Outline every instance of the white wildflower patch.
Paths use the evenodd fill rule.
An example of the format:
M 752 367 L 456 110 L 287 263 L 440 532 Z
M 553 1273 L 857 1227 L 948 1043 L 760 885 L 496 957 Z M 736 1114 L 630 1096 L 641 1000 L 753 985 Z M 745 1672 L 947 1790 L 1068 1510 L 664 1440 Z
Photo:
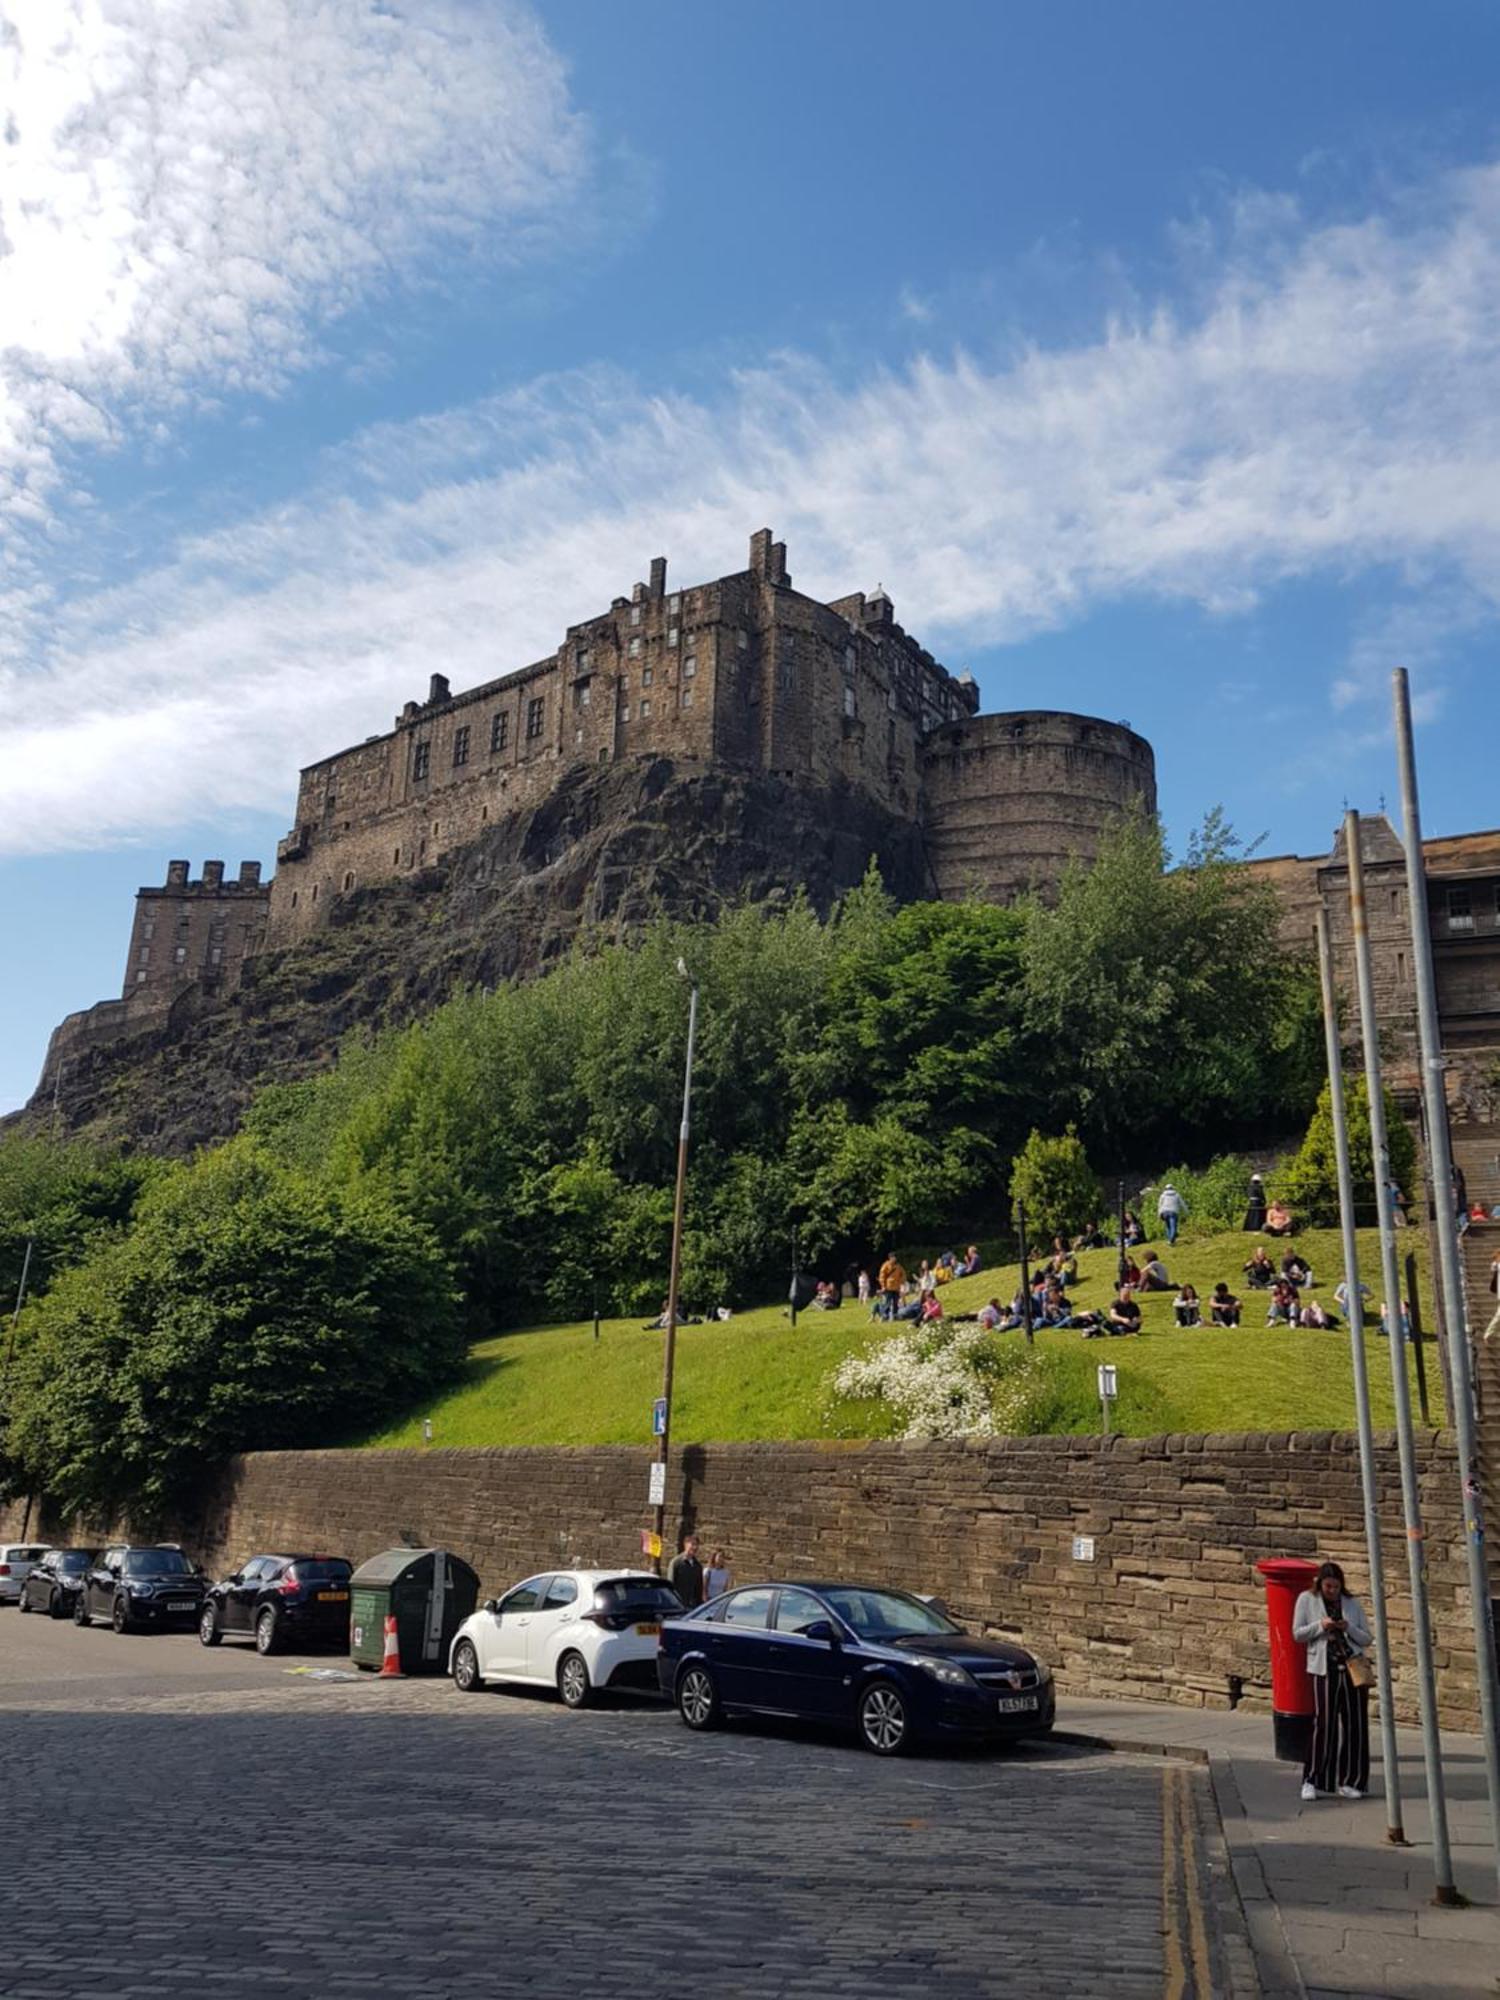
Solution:
M 831 1384 L 840 1397 L 880 1399 L 887 1403 L 902 1425 L 900 1436 L 907 1440 L 994 1435 L 997 1427 L 991 1405 L 991 1388 L 980 1368 L 994 1352 L 988 1334 L 979 1327 L 941 1325 L 912 1329 L 890 1338 L 864 1354 L 847 1357 L 835 1372 Z

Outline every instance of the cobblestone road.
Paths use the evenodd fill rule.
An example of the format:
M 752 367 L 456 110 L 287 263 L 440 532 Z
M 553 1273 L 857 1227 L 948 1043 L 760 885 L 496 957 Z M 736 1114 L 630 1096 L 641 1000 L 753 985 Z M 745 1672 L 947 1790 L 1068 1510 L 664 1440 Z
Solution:
M 669 1711 L 635 1704 L 572 1716 L 541 1695 L 460 1695 L 444 1682 L 324 1681 L 229 1648 L 207 1655 L 191 1637 L 122 1638 L 0 1613 L 0 1995 L 57 2000 L 86 1995 L 568 1993 L 780 1996 L 1194 1996 L 1231 1991 L 1214 1913 L 1225 1909 L 1212 1811 L 1201 1770 L 1063 1748 L 881 1762 L 835 1739 L 750 1725 L 695 1739 Z

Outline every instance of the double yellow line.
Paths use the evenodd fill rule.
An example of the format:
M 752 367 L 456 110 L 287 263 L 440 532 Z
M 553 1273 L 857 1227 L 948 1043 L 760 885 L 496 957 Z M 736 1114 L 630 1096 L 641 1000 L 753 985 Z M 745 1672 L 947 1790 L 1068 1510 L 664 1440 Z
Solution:
M 1206 1917 L 1201 1892 L 1202 1862 L 1189 1773 L 1183 1766 L 1167 1765 L 1162 1773 L 1162 1923 L 1164 1958 L 1164 2000 L 1213 2000 L 1212 1970 Z

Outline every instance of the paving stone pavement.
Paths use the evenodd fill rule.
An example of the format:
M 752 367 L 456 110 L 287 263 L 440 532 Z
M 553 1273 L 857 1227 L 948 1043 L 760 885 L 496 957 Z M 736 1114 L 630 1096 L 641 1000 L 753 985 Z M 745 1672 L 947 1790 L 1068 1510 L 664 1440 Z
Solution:
M 573 1716 L 542 1695 L 460 1695 L 446 1683 L 313 1680 L 289 1662 L 200 1653 L 192 1638 L 124 1642 L 59 1626 L 23 1634 L 0 1627 L 5 1862 L 0 1865 L 0 1994 L 19 2000 L 146 1994 L 446 1996 L 474 1990 L 574 1996 L 581 1986 L 794 2000 L 807 1996 L 1090 1996 L 1190 2000 L 1254 1991 L 1205 1768 L 1060 1746 L 882 1762 L 837 1738 L 752 1724 L 694 1738 L 667 1709 L 631 1703 Z M 68 1673 L 70 1649 L 94 1645 L 85 1680 Z

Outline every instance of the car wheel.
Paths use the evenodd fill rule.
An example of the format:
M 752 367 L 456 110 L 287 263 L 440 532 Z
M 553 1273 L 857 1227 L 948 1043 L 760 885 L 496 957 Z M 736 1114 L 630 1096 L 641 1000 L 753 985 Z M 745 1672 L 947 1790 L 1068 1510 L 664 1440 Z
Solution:
M 706 1666 L 695 1665 L 689 1667 L 680 1678 L 677 1687 L 677 1704 L 680 1716 L 690 1729 L 701 1731 L 713 1728 L 721 1719 L 722 1713 L 717 1688 L 711 1672 Z
M 92 1618 L 88 1609 L 85 1595 L 81 1591 L 74 1604 L 72 1616 L 75 1625 L 81 1627 L 89 1627 L 92 1623 Z
M 858 1718 L 861 1737 L 867 1747 L 878 1755 L 893 1756 L 906 1751 L 910 1738 L 910 1724 L 906 1700 L 897 1687 L 889 1681 L 878 1681 L 865 1690 L 859 1701 Z
M 48 1608 L 48 1615 L 54 1619 L 61 1619 L 69 1615 L 69 1608 L 66 1601 L 60 1593 L 54 1591 L 49 1599 Z
M 262 1656 L 269 1656 L 279 1649 L 280 1641 L 275 1610 L 267 1606 L 258 1615 L 255 1626 L 255 1644 L 257 1652 Z
M 471 1641 L 463 1640 L 458 1644 L 453 1655 L 452 1676 L 455 1686 L 462 1692 L 469 1693 L 481 1691 L 483 1685 L 479 1669 L 476 1650 Z
M 212 1606 L 205 1606 L 200 1616 L 198 1627 L 198 1634 L 201 1644 L 206 1647 L 218 1646 L 221 1642 L 222 1636 L 215 1611 Z
M 560 1697 L 565 1706 L 575 1711 L 588 1706 L 594 1692 L 587 1664 L 580 1653 L 570 1650 L 562 1656 L 557 1669 L 557 1684 Z
M 130 1631 L 132 1623 L 124 1599 L 117 1597 L 114 1601 L 111 1612 L 111 1625 L 116 1634 L 124 1634 Z
M 17 1600 L 19 1614 L 25 1615 L 30 1613 L 31 1608 L 24 1584 Z

